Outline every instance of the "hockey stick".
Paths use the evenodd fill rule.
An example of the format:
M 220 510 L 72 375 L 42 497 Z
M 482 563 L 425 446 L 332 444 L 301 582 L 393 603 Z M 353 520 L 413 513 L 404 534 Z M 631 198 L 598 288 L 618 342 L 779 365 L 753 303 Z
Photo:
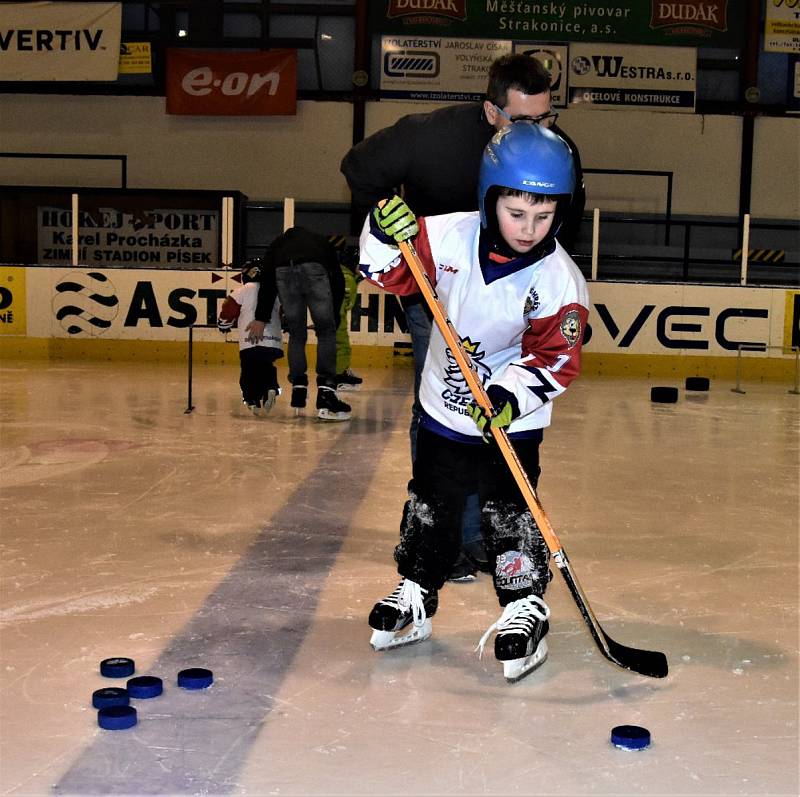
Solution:
M 547 545 L 601 653 L 610 661 L 624 668 L 649 677 L 662 678 L 668 674 L 668 664 L 664 653 L 627 647 L 617 642 L 607 635 L 599 623 L 572 569 L 568 558 L 512 446 L 504 429 L 492 427 L 492 434 L 503 455 Z M 406 241 L 398 245 L 433 315 L 435 322 L 458 365 L 477 404 L 491 416 L 494 409 L 474 366 L 421 264 L 413 244 Z

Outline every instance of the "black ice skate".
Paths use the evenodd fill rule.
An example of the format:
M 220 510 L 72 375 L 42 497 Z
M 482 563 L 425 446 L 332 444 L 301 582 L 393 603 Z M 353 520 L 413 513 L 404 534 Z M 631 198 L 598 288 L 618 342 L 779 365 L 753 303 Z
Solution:
M 347 404 L 339 399 L 334 389 L 329 387 L 320 387 L 318 390 L 316 404 L 318 417 L 323 420 L 336 421 L 344 421 L 350 419 L 351 407 Z
M 363 382 L 362 378 L 355 375 L 349 368 L 341 373 L 336 375 L 337 385 L 337 389 L 340 391 L 355 391 L 360 389 Z
M 510 681 L 516 681 L 541 665 L 546 659 L 548 651 L 544 637 L 549 630 L 549 609 L 542 599 L 532 595 L 513 602 L 507 605 L 498 621 L 489 628 L 480 641 L 478 648 L 482 654 L 485 643 L 493 631 L 498 631 L 495 640 L 495 657 L 503 663 L 505 678 Z
M 432 633 L 431 619 L 438 607 L 438 593 L 434 590 L 426 590 L 414 581 L 403 579 L 391 595 L 375 604 L 370 614 L 368 622 L 373 631 L 370 643 L 376 651 L 384 650 L 409 644 L 429 638 Z M 406 634 L 397 638 L 396 633 L 413 622 L 414 628 Z
M 306 407 L 308 389 L 306 385 L 293 385 L 292 390 L 290 405 L 294 409 L 294 413 L 297 417 L 301 414 L 301 410 Z

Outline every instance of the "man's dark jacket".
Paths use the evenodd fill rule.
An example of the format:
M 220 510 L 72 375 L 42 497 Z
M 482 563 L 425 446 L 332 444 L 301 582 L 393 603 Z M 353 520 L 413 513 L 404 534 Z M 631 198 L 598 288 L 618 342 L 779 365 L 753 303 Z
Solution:
M 280 235 L 269 245 L 263 257 L 264 267 L 255 314 L 255 318 L 266 323 L 270 318 L 277 293 L 277 285 L 275 277 L 275 269 L 282 266 L 290 266 L 295 263 L 316 262 L 324 266 L 330 281 L 334 307 L 334 317 L 338 326 L 339 315 L 344 295 L 344 280 L 336 250 L 331 242 L 324 236 L 302 227 L 292 227 Z
M 403 197 L 417 217 L 478 210 L 478 179 L 482 152 L 496 130 L 485 120 L 482 102 L 449 106 L 430 112 L 404 116 L 393 125 L 377 132 L 353 147 L 342 160 L 341 170 L 347 180 L 359 218 L 363 220 L 375 202 L 403 188 Z M 560 135 L 572 149 L 576 171 L 576 187 L 570 209 L 557 237 L 568 252 L 572 251 L 585 204 L 585 193 L 579 152 L 575 144 L 555 125 L 552 130 Z

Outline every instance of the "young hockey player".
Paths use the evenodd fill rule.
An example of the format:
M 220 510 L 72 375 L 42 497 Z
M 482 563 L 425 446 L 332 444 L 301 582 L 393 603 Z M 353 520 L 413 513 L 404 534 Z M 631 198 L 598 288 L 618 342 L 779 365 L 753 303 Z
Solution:
M 516 123 L 498 131 L 487 146 L 481 162 L 478 193 L 479 212 L 450 214 L 417 219 L 403 200 L 396 196 L 370 213 L 361 235 L 361 270 L 372 281 L 399 296 L 417 290 L 414 278 L 398 251 L 397 244 L 412 237 L 422 264 L 487 389 L 495 411 L 489 418 L 475 405 L 463 377 L 437 328 L 432 335 L 420 392 L 422 408 L 417 451 L 395 557 L 402 580 L 393 593 L 375 605 L 369 617 L 372 647 L 381 650 L 429 638 L 440 591 L 458 554 L 462 514 L 466 496 L 477 491 L 481 507 L 481 528 L 493 571 L 494 587 L 503 612 L 481 640 L 480 648 L 495 629 L 495 656 L 504 663 L 504 676 L 514 681 L 545 661 L 549 609 L 542 598 L 550 579 L 548 550 L 492 435 L 491 427 L 504 427 L 533 486 L 539 477 L 539 446 L 551 416 L 552 403 L 579 373 L 581 345 L 588 314 L 588 296 L 584 278 L 555 237 L 574 188 L 574 167 L 570 148 L 558 135 L 536 124 Z M 401 637 L 397 633 L 413 622 L 413 629 Z
M 261 258 L 253 258 L 244 263 L 242 269 L 242 285 L 225 298 L 218 319 L 218 328 L 225 333 L 238 323 L 239 332 L 240 384 L 244 405 L 257 417 L 262 409 L 265 416 L 272 409 L 280 391 L 274 361 L 283 357 L 279 304 L 276 298 L 262 339 L 256 343 L 249 341 L 244 331 L 253 319 L 264 269 Z

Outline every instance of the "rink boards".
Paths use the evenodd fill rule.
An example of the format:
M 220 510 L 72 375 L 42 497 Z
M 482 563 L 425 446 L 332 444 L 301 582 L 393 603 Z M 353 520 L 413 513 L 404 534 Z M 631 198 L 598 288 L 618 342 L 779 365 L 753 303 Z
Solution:
M 4 356 L 90 356 L 174 359 L 184 356 L 191 326 L 198 357 L 216 361 L 234 359 L 236 351 L 214 327 L 223 298 L 237 286 L 232 272 L 199 270 L 62 268 L 58 267 L 0 267 L 0 353 Z M 675 284 L 592 282 L 589 286 L 591 308 L 584 346 L 586 370 L 610 374 L 644 374 L 667 373 L 706 368 L 728 374 L 739 353 L 762 376 L 790 374 L 795 356 L 792 349 L 800 344 L 800 293 L 797 289 Z M 356 347 L 354 361 L 387 362 L 408 349 L 409 340 L 398 300 L 363 281 L 351 317 L 350 342 Z M 235 343 L 235 331 L 226 340 Z

